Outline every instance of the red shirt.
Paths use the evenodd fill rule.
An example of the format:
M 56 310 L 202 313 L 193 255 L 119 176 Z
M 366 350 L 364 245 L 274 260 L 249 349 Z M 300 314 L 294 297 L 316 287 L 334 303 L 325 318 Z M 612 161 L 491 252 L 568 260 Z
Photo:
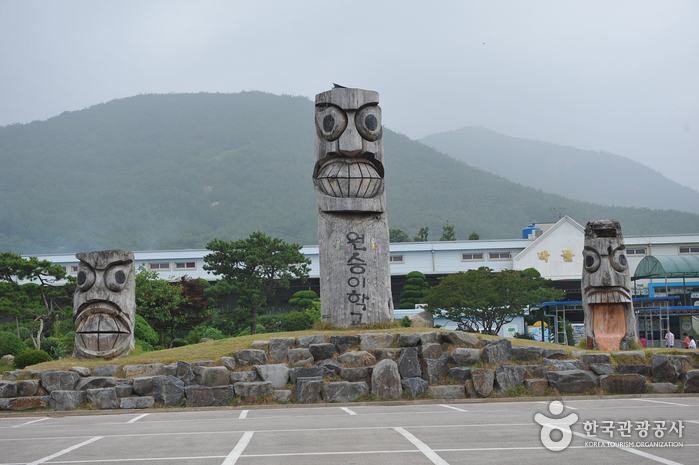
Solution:
M 689 347 L 689 339 L 686 335 L 682 342 L 685 349 L 688 349 Z

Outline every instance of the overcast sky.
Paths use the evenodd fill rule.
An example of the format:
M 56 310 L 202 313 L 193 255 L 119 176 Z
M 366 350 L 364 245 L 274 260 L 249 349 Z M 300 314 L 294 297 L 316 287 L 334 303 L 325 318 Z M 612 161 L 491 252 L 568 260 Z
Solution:
M 262 91 L 311 97 L 337 84 L 379 91 L 385 126 L 414 138 L 477 124 L 508 135 L 615 153 L 642 162 L 672 179 L 699 191 L 699 1 L 452 1 L 234 1 L 67 1 L 0 0 L 0 125 L 46 119 L 68 110 L 78 110 L 103 102 L 144 93 Z

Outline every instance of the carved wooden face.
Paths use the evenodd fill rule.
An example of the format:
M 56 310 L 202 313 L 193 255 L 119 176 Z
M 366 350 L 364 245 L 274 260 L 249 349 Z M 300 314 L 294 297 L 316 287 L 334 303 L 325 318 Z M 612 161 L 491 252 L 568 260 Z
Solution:
M 323 210 L 335 210 L 378 211 L 373 207 L 367 207 L 370 203 L 354 202 L 349 199 L 372 199 L 384 195 L 384 175 L 381 112 L 376 92 L 358 89 L 336 88 L 316 96 L 315 126 L 317 131 L 315 162 L 313 176 L 315 188 L 320 198 L 325 197 L 348 200 L 344 202 L 329 202 L 333 207 L 326 208 L 321 204 Z
M 586 227 L 583 255 L 584 259 L 582 281 L 583 292 L 588 304 L 631 302 L 630 286 L 631 287 L 629 270 L 621 228 L 618 222 L 614 220 L 600 220 L 589 222 Z
M 75 255 L 80 261 L 78 268 L 77 287 L 74 297 L 75 356 L 81 358 L 111 358 L 127 354 L 133 346 L 133 330 L 135 322 L 135 270 L 133 253 L 116 250 L 81 253 Z

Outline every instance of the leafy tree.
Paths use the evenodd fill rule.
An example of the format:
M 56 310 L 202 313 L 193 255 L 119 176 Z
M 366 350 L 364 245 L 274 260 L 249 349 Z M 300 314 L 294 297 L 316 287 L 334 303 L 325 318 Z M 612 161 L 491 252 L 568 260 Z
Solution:
M 320 300 L 317 294 L 312 290 L 302 290 L 294 293 L 292 297 L 289 301 L 289 305 L 293 306 L 297 306 L 304 310 L 309 309 L 313 307 L 313 301 Z
M 168 333 L 172 334 L 175 327 L 183 322 L 184 318 L 182 313 L 177 310 L 188 300 L 181 285 L 171 285 L 169 281 L 158 277 L 158 273 L 154 271 L 148 271 L 145 266 L 141 265 L 135 278 L 136 284 L 136 312 L 141 315 L 160 336 L 160 345 L 168 348 Z M 171 336 L 170 340 L 175 339 Z
M 135 318 L 134 339 L 145 342 L 152 346 L 158 344 L 159 340 L 159 336 L 156 332 L 141 315 L 137 314 Z
M 404 309 L 411 309 L 415 308 L 415 304 L 421 303 L 422 299 L 426 296 L 428 287 L 426 276 L 422 273 L 418 271 L 414 271 L 407 274 L 405 284 L 400 299 L 399 308 Z
M 474 230 L 469 234 L 468 240 L 478 240 L 480 239 L 480 235 Z
M 391 243 L 406 242 L 410 242 L 411 240 L 410 236 L 406 232 L 401 229 L 397 228 L 389 228 L 389 242 Z
M 413 241 L 418 242 L 424 242 L 428 240 L 429 227 L 424 227 L 419 230 L 418 235 L 413 238 Z
M 430 288 L 424 300 L 428 305 L 427 310 L 436 315 L 458 323 L 460 327 L 480 328 L 485 334 L 497 334 L 503 325 L 510 322 L 517 316 L 522 316 L 527 308 L 540 302 L 559 300 L 564 297 L 564 292 L 548 287 L 552 281 L 540 277 L 539 272 L 532 268 L 520 271 L 516 270 L 504 270 L 498 273 L 487 267 L 480 268 L 450 275 L 441 279 L 439 285 Z
M 72 276 L 67 275 L 60 265 L 54 264 L 48 260 L 40 260 L 36 257 L 24 258 L 12 252 L 1 252 L 0 257 L 0 313 L 18 318 L 33 318 L 33 323 L 30 332 L 30 337 L 35 349 L 40 349 L 41 341 L 44 331 L 49 329 L 59 317 L 69 317 L 72 309 L 68 306 L 75 288 L 76 278 Z
M 449 223 L 448 219 L 446 223 L 447 224 L 442 227 L 443 231 L 441 238 L 440 236 L 440 241 L 456 241 L 457 239 L 454 226 L 449 224 Z
M 302 246 L 298 244 L 288 244 L 280 239 L 270 237 L 261 232 L 254 232 L 248 238 L 235 241 L 213 240 L 208 243 L 206 249 L 213 251 L 204 257 L 205 264 L 203 268 L 223 278 L 216 283 L 213 292 L 220 296 L 235 293 L 240 296 L 238 306 L 246 310 L 250 325 L 250 334 L 256 334 L 256 323 L 258 312 L 265 304 L 268 297 L 274 295 L 275 286 L 288 288 L 292 279 L 307 279 L 311 261 L 300 252 Z

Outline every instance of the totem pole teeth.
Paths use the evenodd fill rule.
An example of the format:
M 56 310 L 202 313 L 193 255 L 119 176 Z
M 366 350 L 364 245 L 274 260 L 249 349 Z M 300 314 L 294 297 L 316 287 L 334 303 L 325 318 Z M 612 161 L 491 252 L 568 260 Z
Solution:
M 88 355 L 95 357 L 107 357 L 111 355 L 117 355 L 128 349 L 131 335 L 130 326 L 117 306 L 110 302 L 98 301 L 83 306 L 76 320 L 76 336 L 82 343 L 80 349 Z
M 333 197 L 358 198 L 372 198 L 380 193 L 383 181 L 376 169 L 369 161 L 361 159 L 338 159 L 333 161 L 326 163 L 321 167 L 316 178 L 316 184 L 321 191 L 327 195 Z

